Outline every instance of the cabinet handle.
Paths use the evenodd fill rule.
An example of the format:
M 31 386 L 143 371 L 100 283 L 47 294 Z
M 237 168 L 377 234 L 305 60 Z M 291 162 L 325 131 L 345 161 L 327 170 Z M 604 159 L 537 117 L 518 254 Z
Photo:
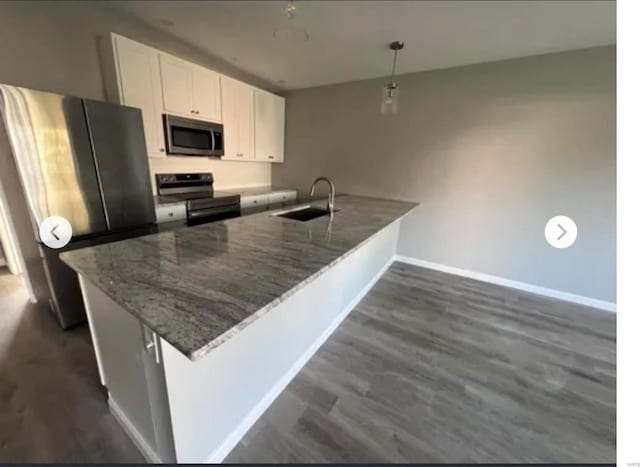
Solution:
M 195 111 L 196 114 L 199 114 L 201 112 L 199 111 Z
M 145 343 L 145 347 L 147 351 L 154 350 L 154 355 L 156 363 L 159 364 L 160 360 L 158 344 L 157 337 L 156 333 L 150 330 L 145 327 L 145 334 L 150 335 L 151 339 Z
M 243 154 L 242 153 L 238 153 L 237 156 L 238 157 L 243 157 Z
M 164 148 L 160 148 L 159 151 L 161 152 L 165 152 L 165 149 Z
M 274 159 L 274 156 L 268 156 L 269 159 Z

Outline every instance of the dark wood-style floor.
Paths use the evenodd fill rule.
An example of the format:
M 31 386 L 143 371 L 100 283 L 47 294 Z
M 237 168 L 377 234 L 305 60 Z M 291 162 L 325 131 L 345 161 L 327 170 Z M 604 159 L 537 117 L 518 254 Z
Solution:
M 228 462 L 615 462 L 616 418 L 615 315 L 396 262 L 227 457 Z
M 615 315 L 557 302 L 470 280 L 395 263 L 226 459 L 230 462 L 419 461 L 556 462 L 615 462 Z M 63 333 L 51 315 L 28 304 L 20 278 L 0 275 L 0 462 L 140 462 L 144 460 L 109 412 L 97 372 L 90 336 L 85 326 Z
M 80 463 L 143 462 L 144 459 L 110 413 L 106 403 L 106 397 L 101 386 L 89 332 L 86 326 L 63 332 L 51 314 L 30 304 L 20 277 L 0 274 L 0 463 L 19 462 L 76 462 Z

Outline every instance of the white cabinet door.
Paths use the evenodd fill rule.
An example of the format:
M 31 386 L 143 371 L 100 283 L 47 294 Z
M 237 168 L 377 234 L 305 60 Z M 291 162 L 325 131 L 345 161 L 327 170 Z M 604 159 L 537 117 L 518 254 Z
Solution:
M 239 153 L 238 138 L 238 126 L 237 85 L 237 81 L 223 76 L 221 79 L 221 96 L 222 118 L 222 123 L 224 127 L 224 159 L 234 160 L 238 159 L 237 154 Z
M 285 121 L 285 99 L 279 96 L 261 90 L 255 89 L 255 160 L 271 162 L 284 162 L 284 143 Z
M 237 95 L 238 115 L 238 156 L 243 160 L 255 160 L 255 139 L 254 106 L 254 88 L 243 83 L 239 83 Z
M 222 92 L 222 122 L 224 126 L 224 160 L 254 160 L 255 155 L 254 146 L 254 100 L 253 92 L 254 88 L 236 80 L 223 76 L 221 80 Z
M 121 103 L 128 106 L 140 108 L 142 112 L 143 123 L 148 155 L 153 156 L 165 156 L 164 135 L 162 121 L 162 94 L 160 80 L 159 53 L 153 49 L 120 36 L 114 36 L 113 41 L 118 74 L 118 83 Z
M 192 94 L 193 109 L 197 118 L 217 122 L 221 122 L 220 93 L 220 75 L 205 68 L 193 65 L 191 71 L 193 96 Z
M 192 100 L 191 64 L 171 56 L 164 54 L 160 54 L 160 65 L 162 84 L 162 90 L 164 109 L 166 113 L 194 117 L 195 113 Z

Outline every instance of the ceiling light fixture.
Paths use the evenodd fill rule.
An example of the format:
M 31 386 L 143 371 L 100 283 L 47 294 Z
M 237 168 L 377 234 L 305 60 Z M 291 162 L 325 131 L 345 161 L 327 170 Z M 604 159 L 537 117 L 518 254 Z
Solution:
M 288 20 L 287 25 L 274 31 L 273 35 L 278 40 L 288 43 L 297 44 L 307 42 L 309 39 L 309 34 L 306 30 L 295 25 L 294 20 L 297 13 L 297 8 L 293 1 L 294 0 L 289 0 L 285 9 L 285 14 Z
M 293 19 L 295 16 L 296 11 L 296 7 L 294 4 L 293 0 L 289 0 L 289 1 L 285 10 L 286 15 L 289 19 Z
M 394 81 L 398 51 L 404 49 L 404 42 L 400 41 L 394 41 L 388 46 L 394 53 L 392 69 L 390 80 L 383 88 L 382 92 L 381 113 L 384 114 L 394 114 L 398 112 L 399 89 L 398 84 Z

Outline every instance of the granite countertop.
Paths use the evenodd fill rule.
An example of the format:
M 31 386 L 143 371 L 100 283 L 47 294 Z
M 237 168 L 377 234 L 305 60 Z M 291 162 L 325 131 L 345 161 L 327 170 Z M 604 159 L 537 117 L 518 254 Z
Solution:
M 222 190 L 227 193 L 238 194 L 242 196 L 257 196 L 264 195 L 272 193 L 277 193 L 285 191 L 297 191 L 297 190 L 289 188 L 273 186 L 258 186 L 252 187 L 226 189 Z
M 339 261 L 386 226 L 401 218 L 415 207 L 417 203 L 344 195 L 336 197 L 335 206 L 338 210 L 331 219 L 326 216 L 306 222 L 299 222 L 265 213 L 231 219 L 62 253 L 61 259 L 191 360 L 196 360 L 228 339 Z M 310 204 L 323 208 L 326 202 L 322 200 Z

